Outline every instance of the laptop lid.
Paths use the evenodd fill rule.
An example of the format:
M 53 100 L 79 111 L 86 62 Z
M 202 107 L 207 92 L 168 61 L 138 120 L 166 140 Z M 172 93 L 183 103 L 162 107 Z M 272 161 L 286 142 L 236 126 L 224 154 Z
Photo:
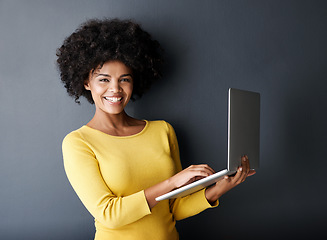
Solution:
M 246 155 L 249 157 L 251 170 L 259 168 L 260 140 L 260 94 L 255 92 L 248 91 L 231 88 L 229 89 L 228 112 L 228 170 L 232 171 L 236 170 L 241 164 L 241 156 Z

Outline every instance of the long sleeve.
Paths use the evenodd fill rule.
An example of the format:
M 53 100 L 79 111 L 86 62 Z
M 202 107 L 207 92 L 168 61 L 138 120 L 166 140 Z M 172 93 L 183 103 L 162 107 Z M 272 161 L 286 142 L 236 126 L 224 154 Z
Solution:
M 181 220 L 194 215 L 198 214 L 206 209 L 218 206 L 219 202 L 218 200 L 213 206 L 208 202 L 205 196 L 205 189 L 199 191 L 184 197 L 170 200 L 170 207 L 173 214 L 176 220 Z M 174 130 L 172 126 L 167 123 L 167 126 L 169 130 L 169 140 L 171 152 L 171 156 L 175 163 L 178 172 L 182 170 L 180 159 L 179 149 L 176 135 Z
M 73 188 L 87 209 L 94 217 L 98 221 L 108 228 L 113 229 L 121 227 L 136 221 L 151 213 L 144 195 L 144 191 L 142 190 L 128 196 L 116 197 L 104 181 L 99 168 L 99 164 L 95 154 L 84 140 L 82 136 L 77 132 L 72 132 L 71 134 L 67 135 L 63 142 L 62 149 L 63 151 L 64 165 L 67 176 Z

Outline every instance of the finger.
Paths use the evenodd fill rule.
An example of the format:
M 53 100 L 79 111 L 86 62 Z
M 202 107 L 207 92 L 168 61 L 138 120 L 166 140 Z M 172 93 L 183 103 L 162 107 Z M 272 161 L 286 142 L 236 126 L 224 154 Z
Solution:
M 238 184 L 239 184 L 245 181 L 246 178 L 249 171 L 249 163 L 248 159 L 246 155 L 245 155 L 241 157 L 241 167 L 239 169 L 241 172 L 241 174 L 239 178 L 237 179 L 235 179 L 235 183 Z
M 242 170 L 243 168 L 242 176 L 239 183 L 241 183 L 245 181 L 247 176 L 250 169 L 249 168 L 249 161 L 247 157 L 248 156 L 244 156 L 244 158 L 242 158 L 243 165 Z
M 209 176 L 213 174 L 209 171 L 205 170 L 193 170 L 192 169 L 191 174 L 198 178 L 201 177 L 199 178 L 204 178 Z
M 221 180 L 217 182 L 217 183 L 223 180 L 228 181 L 226 182 L 230 182 L 233 177 L 231 177 L 227 175 L 225 176 L 223 176 L 225 177 Z
M 200 179 L 204 178 L 212 174 L 212 172 L 204 165 L 201 166 L 197 165 L 192 165 L 178 173 L 172 177 L 176 188 L 183 186 L 186 184 L 188 184 Z
M 236 174 L 235 175 L 232 179 L 233 183 L 235 184 L 239 184 L 240 180 L 241 182 L 243 172 L 243 168 L 241 167 L 239 167 Z
M 198 179 L 196 180 L 201 179 L 207 177 L 211 175 L 211 172 L 209 172 L 203 169 L 191 169 L 189 170 L 188 170 L 186 174 L 187 174 L 186 177 L 187 175 L 189 179 Z
M 202 165 L 197 165 L 204 168 L 213 174 L 215 173 L 214 169 L 212 169 L 209 165 L 205 164 L 200 164 Z
M 253 175 L 257 173 L 256 172 L 255 170 L 249 170 L 249 172 L 247 176 L 248 176 L 248 177 Z
M 242 158 L 242 165 L 243 169 L 246 174 L 249 172 L 250 168 L 249 160 L 247 155 L 244 155 Z
M 247 155 L 246 156 L 247 162 L 246 160 L 247 168 L 247 175 L 249 173 L 250 169 L 250 161 Z
M 250 166 L 248 156 L 246 155 L 242 158 L 243 166 L 243 173 L 244 171 L 243 181 L 245 181 L 246 177 L 247 177 L 250 170 Z
M 210 175 L 215 173 L 215 172 L 211 167 L 206 164 L 203 164 L 199 165 L 191 165 L 189 168 L 189 170 L 194 171 L 202 171 L 208 173 Z
M 235 184 L 237 184 L 237 185 L 245 181 L 246 178 L 248 174 L 249 170 L 249 161 L 246 155 L 244 155 L 241 159 L 241 168 L 240 166 L 239 170 L 241 173 L 237 179 L 235 179 Z
M 243 170 L 242 175 L 239 182 L 237 183 L 239 184 L 245 181 L 247 177 L 247 172 Z

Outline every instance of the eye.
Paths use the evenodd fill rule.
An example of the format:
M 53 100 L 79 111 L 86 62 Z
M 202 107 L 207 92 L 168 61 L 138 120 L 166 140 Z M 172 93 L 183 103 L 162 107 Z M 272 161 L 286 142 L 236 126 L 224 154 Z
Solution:
M 131 82 L 131 79 L 127 78 L 123 78 L 119 81 L 124 82 Z
M 101 79 L 98 81 L 103 82 L 109 82 L 110 80 L 106 78 L 102 78 L 104 79 Z

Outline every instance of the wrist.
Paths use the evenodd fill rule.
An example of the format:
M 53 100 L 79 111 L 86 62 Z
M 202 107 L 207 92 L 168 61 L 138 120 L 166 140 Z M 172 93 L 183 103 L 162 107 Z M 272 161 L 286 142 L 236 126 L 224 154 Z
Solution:
M 213 187 L 216 185 L 209 187 L 205 190 L 205 196 L 207 200 L 210 204 L 212 204 L 218 200 L 223 194 L 222 195 L 219 191 L 218 193 L 217 190 Z
M 174 189 L 174 181 L 173 181 L 169 178 L 159 183 L 144 190 L 145 196 L 147 200 L 149 207 L 152 208 L 158 203 L 155 199 L 157 197 L 164 194 L 169 192 Z
M 168 192 L 173 190 L 179 187 L 176 186 L 176 184 L 173 178 L 173 177 L 172 177 L 168 178 L 168 179 L 164 181 L 166 186 L 167 186 Z

